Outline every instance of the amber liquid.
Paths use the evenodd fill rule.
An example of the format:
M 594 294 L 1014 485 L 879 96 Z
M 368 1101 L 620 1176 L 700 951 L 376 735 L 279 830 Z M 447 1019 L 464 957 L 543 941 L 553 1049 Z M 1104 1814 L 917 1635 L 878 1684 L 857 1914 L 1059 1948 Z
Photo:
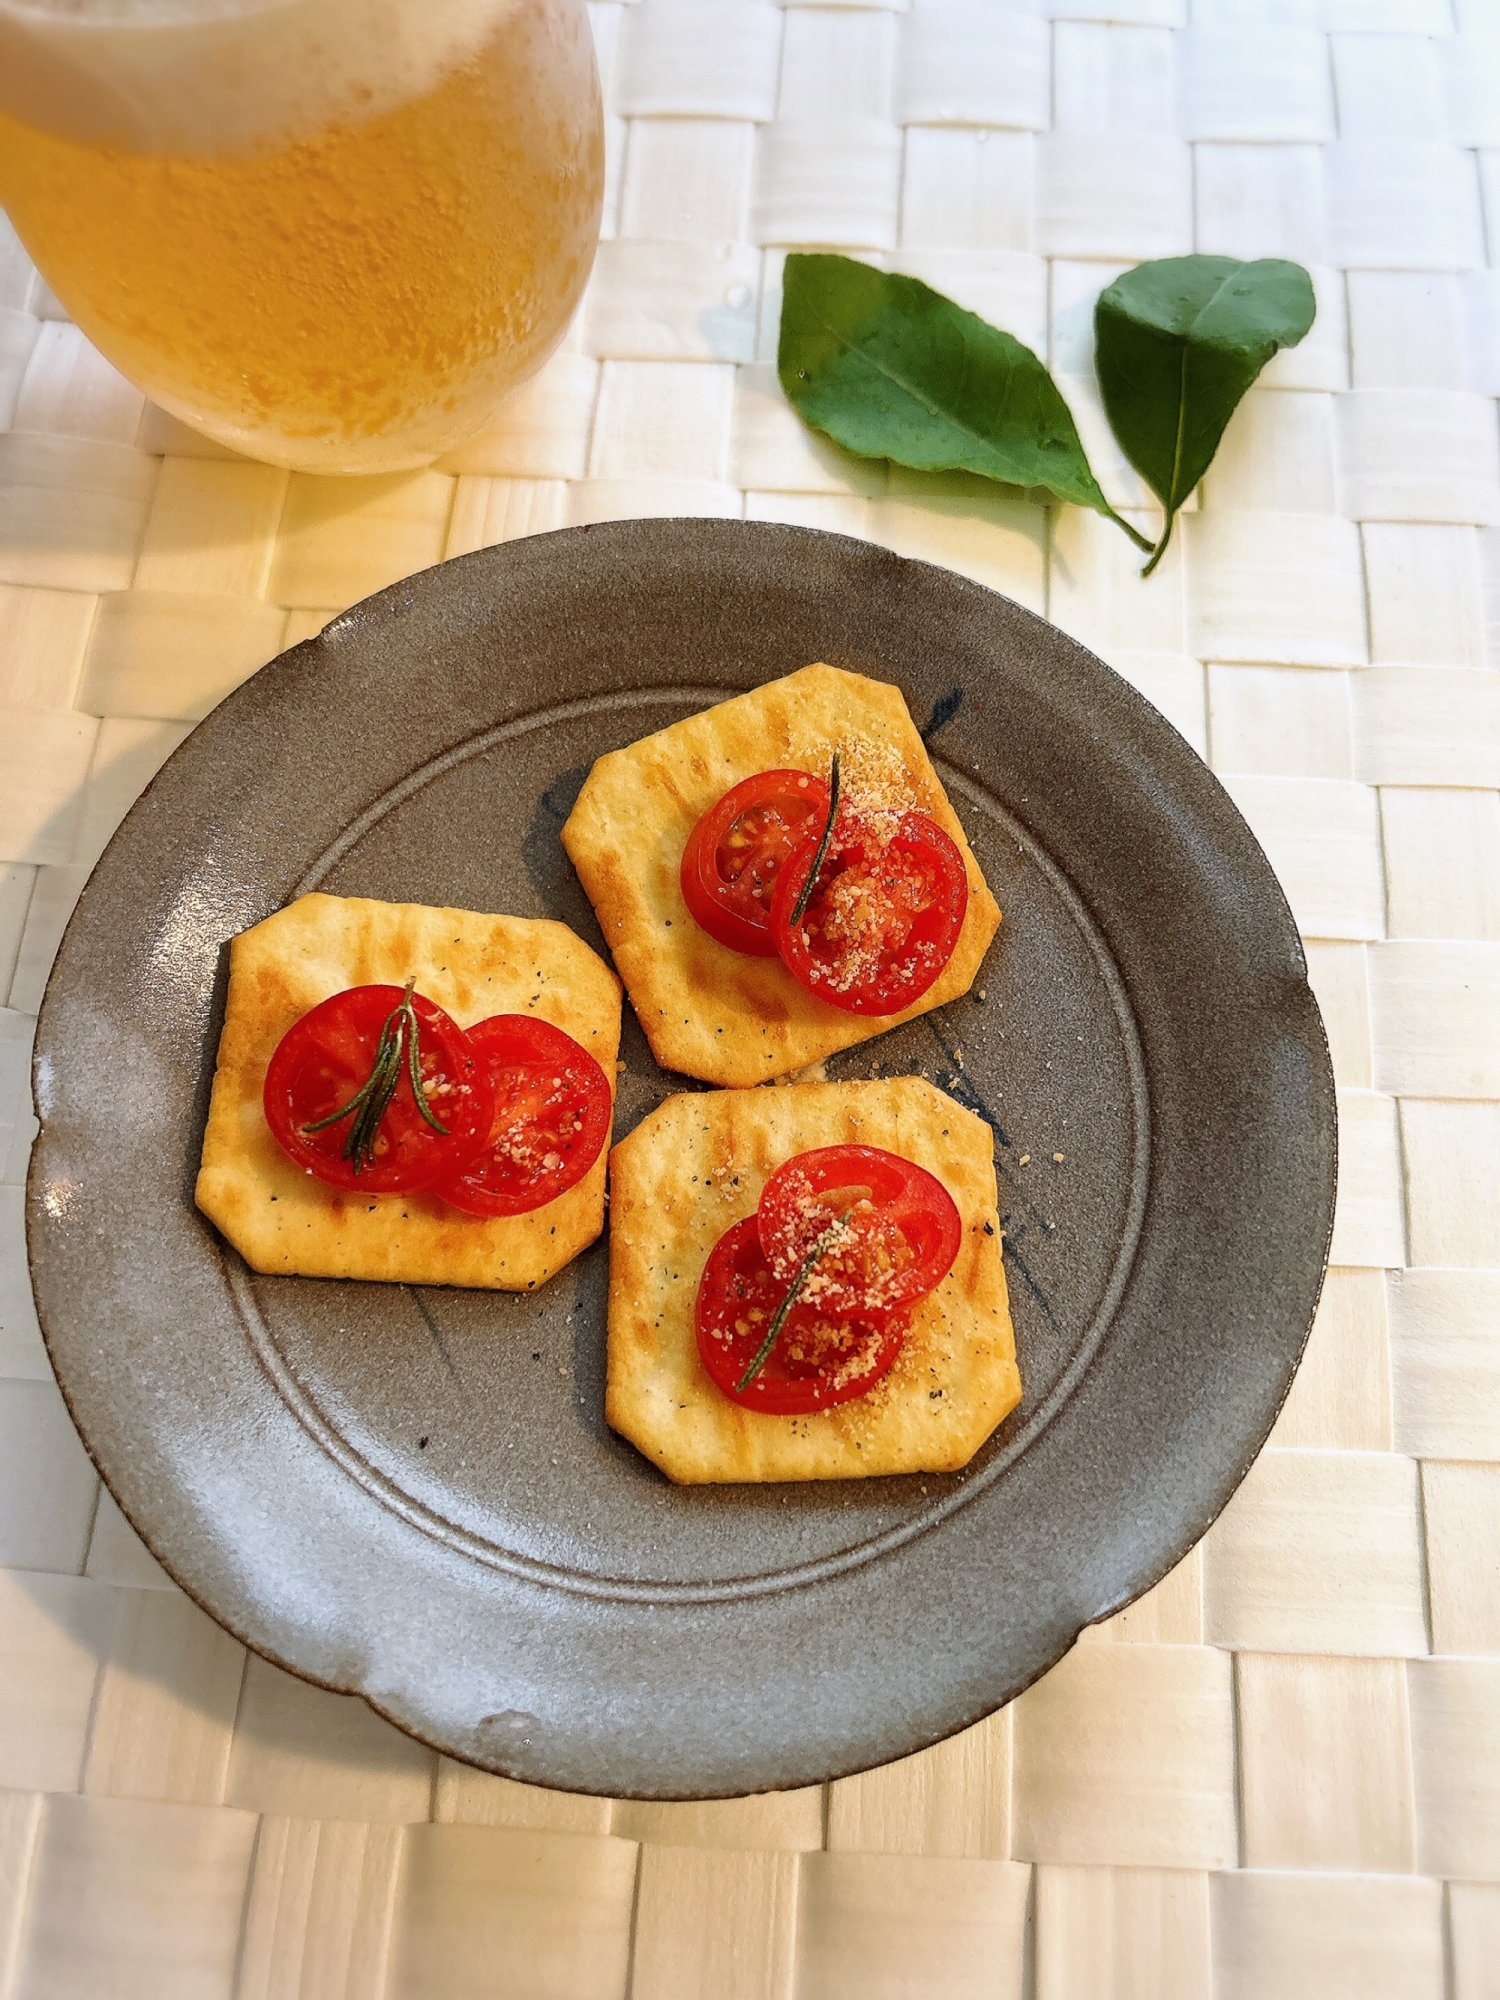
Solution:
M 481 429 L 507 391 L 535 370 L 560 339 L 588 276 L 597 237 L 603 175 L 601 111 L 586 18 L 542 5 L 506 15 L 492 38 L 416 97 L 362 119 L 349 116 L 289 140 L 203 157 L 84 144 L 0 115 L 0 193 L 29 252 L 87 336 L 151 398 L 218 440 L 271 462 L 320 471 L 378 471 L 426 463 Z

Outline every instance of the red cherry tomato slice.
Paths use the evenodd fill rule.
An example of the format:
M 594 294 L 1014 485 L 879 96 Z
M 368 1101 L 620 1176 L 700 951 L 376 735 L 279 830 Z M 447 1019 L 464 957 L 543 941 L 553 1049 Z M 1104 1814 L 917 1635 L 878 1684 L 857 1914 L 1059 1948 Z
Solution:
M 776 770 L 757 774 L 733 787 L 698 821 L 686 845 L 681 866 L 681 890 L 694 921 L 718 941 L 741 953 L 775 957 L 778 949 L 770 930 L 770 904 L 787 857 L 809 827 L 820 832 L 828 811 L 829 795 L 825 780 L 804 771 Z
M 950 836 L 924 813 L 908 811 L 890 829 L 888 815 L 861 816 L 841 812 L 816 887 L 800 921 L 793 926 L 791 916 L 816 855 L 821 828 L 806 834 L 780 870 L 770 926 L 783 962 L 799 983 L 829 1004 L 857 1014 L 890 1015 L 911 1006 L 937 979 L 951 958 L 967 912 L 968 884 L 962 854 Z
M 954 1199 L 940 1180 L 913 1162 L 882 1149 L 857 1145 L 840 1145 L 805 1152 L 782 1164 L 765 1183 L 756 1216 L 761 1247 L 774 1275 L 784 1286 L 794 1278 L 813 1248 L 837 1222 L 844 1225 L 811 1267 L 803 1296 L 830 1312 L 880 1313 L 907 1310 L 939 1284 L 952 1265 L 962 1242 L 962 1224 Z
M 889 1372 L 900 1353 L 908 1322 L 907 1314 L 857 1315 L 834 1313 L 819 1305 L 796 1303 L 788 1314 L 768 1359 L 742 1391 L 739 1384 L 758 1352 L 789 1286 L 775 1277 L 761 1249 L 758 1221 L 752 1214 L 725 1233 L 710 1252 L 700 1282 L 695 1310 L 698 1351 L 709 1376 L 725 1395 L 744 1408 L 771 1415 L 807 1414 L 863 1396 Z
M 467 1035 L 494 1091 L 494 1115 L 486 1142 L 468 1164 L 434 1182 L 431 1191 L 467 1214 L 487 1218 L 525 1213 L 549 1203 L 581 1181 L 599 1156 L 611 1130 L 613 1105 L 609 1082 L 599 1063 L 571 1036 L 549 1023 L 524 1015 L 497 1015 L 470 1027 Z
M 266 1119 L 277 1142 L 297 1165 L 333 1187 L 371 1193 L 416 1191 L 475 1154 L 489 1131 L 493 1101 L 491 1088 L 463 1030 L 442 1009 L 415 992 L 411 1003 L 417 1017 L 420 1071 L 428 1106 L 448 1135 L 440 1135 L 420 1116 L 404 1058 L 397 1087 L 375 1135 L 372 1158 L 358 1169 L 343 1155 L 355 1114 L 310 1133 L 307 1129 L 349 1103 L 370 1077 L 384 1026 L 404 997 L 400 986 L 365 985 L 332 996 L 308 1012 L 284 1035 L 268 1066 L 263 1096 Z

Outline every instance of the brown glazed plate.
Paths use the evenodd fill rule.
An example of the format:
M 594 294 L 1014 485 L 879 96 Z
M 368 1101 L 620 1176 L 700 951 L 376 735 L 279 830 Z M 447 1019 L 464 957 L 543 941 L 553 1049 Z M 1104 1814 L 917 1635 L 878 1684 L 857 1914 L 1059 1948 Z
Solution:
M 1328 1051 L 1291 913 L 1256 841 L 1199 757 L 1125 681 L 1041 618 L 957 576 L 854 541 L 794 528 L 709 521 L 634 521 L 521 540 L 447 563 L 377 594 L 259 672 L 198 727 L 129 815 L 85 889 L 50 982 L 35 1045 L 39 1136 L 27 1191 L 31 1272 L 50 1353 L 76 1423 L 114 1496 L 169 1572 L 245 1643 L 313 1681 L 361 1695 L 405 1730 L 459 1758 L 531 1783 L 618 1796 L 702 1798 L 811 1783 L 917 1751 L 1010 1700 L 1100 1619 L 1154 1584 L 1200 1537 L 1246 1471 L 1286 1394 L 1320 1290 L 1334 1202 L 1335 1110 Z M 307 889 L 560 918 L 604 948 L 557 835 L 592 759 L 718 700 L 819 659 L 899 683 L 1006 917 L 974 993 L 829 1062 L 830 1077 L 925 1072 L 992 1125 L 1025 1399 L 962 1474 L 781 1486 L 674 1488 L 603 1422 L 606 1247 L 603 1241 L 533 1296 L 254 1276 L 194 1209 L 192 1195 L 233 936 Z M 618 1132 L 689 1081 L 658 1070 L 627 1008 Z

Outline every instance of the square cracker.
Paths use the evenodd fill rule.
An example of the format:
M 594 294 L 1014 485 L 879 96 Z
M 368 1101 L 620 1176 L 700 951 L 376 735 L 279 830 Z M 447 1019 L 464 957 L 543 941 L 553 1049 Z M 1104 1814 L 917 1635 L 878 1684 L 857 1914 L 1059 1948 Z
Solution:
M 925 1081 L 900 1079 L 672 1096 L 615 1147 L 612 1160 L 607 1419 L 676 1483 L 804 1480 L 960 1469 L 1022 1395 L 1002 1260 L 991 1133 L 985 1124 Z M 699 1360 L 695 1329 L 695 1294 L 708 1252 L 721 1234 L 756 1208 L 763 1185 L 776 1166 L 803 1150 L 843 1143 L 869 1143 L 912 1159 L 940 1177 L 957 1202 L 965 1234 L 954 1267 L 918 1310 L 895 1369 L 865 1397 L 803 1417 L 774 1416 L 746 1410 L 717 1390 Z
M 263 1089 L 267 1066 L 281 1038 L 305 1012 L 337 992 L 365 983 L 401 985 L 415 972 L 419 990 L 465 1027 L 496 1013 L 530 1013 L 566 1031 L 600 1061 L 613 1090 L 620 1018 L 620 983 L 595 954 L 561 923 L 316 894 L 304 896 L 231 941 L 227 1005 L 196 1191 L 197 1204 L 257 1272 L 525 1291 L 540 1284 L 596 1238 L 602 1229 L 607 1160 L 604 1150 L 585 1179 L 553 1201 L 521 1217 L 473 1218 L 424 1193 L 378 1194 L 333 1188 L 298 1168 L 277 1145 L 264 1116 Z
M 659 1064 L 721 1086 L 745 1086 L 788 1074 L 959 997 L 970 988 L 1001 917 L 897 687 L 818 663 L 684 720 L 597 760 L 561 833 Z M 749 957 L 715 941 L 691 919 L 680 890 L 680 860 L 695 823 L 731 786 L 761 771 L 783 767 L 826 773 L 837 747 L 851 790 L 864 783 L 908 797 L 951 835 L 964 855 L 969 881 L 968 911 L 953 956 L 937 982 L 912 1006 L 892 1016 L 860 1016 L 837 1008 L 804 989 L 776 958 Z

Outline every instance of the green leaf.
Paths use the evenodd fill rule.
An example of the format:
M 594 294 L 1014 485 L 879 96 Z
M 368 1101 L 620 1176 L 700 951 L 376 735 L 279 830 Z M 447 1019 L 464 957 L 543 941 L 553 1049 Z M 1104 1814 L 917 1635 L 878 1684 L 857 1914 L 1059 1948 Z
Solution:
M 1011 485 L 1046 488 L 1061 499 L 1090 507 L 1114 520 L 1145 550 L 1151 545 L 1112 510 L 1092 474 L 1071 413 L 1040 359 L 1022 343 L 910 276 L 885 273 L 842 255 L 793 253 L 786 260 L 778 361 L 782 389 L 804 420 L 853 453 L 928 471 L 962 469 Z
M 1279 348 L 1298 344 L 1312 325 L 1316 308 L 1310 277 L 1300 265 L 1276 258 L 1245 262 L 1223 257 L 1191 256 L 1145 263 L 1128 272 L 1103 292 L 1096 305 L 1096 370 L 1106 413 L 1125 455 L 1160 499 L 1166 515 L 1162 535 L 1143 573 L 1149 575 L 1165 551 L 1177 512 L 1206 471 L 1238 402 Z

